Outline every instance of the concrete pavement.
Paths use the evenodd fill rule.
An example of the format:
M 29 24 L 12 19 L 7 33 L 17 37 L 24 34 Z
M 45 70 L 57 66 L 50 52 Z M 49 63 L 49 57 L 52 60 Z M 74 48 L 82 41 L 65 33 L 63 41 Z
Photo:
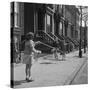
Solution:
M 21 88 L 36 87 L 50 86 L 65 85 L 69 85 L 72 80 L 75 76 L 76 74 L 79 70 L 82 65 L 84 65 L 84 64 L 87 60 L 87 54 L 83 54 L 83 57 L 81 58 L 78 57 L 78 51 L 77 51 L 70 53 L 66 55 L 66 57 L 65 61 L 62 61 L 60 56 L 59 55 L 59 60 L 55 60 L 53 56 L 54 55 L 50 55 L 39 58 L 37 62 L 36 62 L 32 65 L 32 69 L 31 69 L 33 81 L 28 83 L 25 80 L 25 66 L 24 64 L 20 64 L 16 66 L 15 65 L 14 72 L 14 84 L 15 84 L 14 88 Z
M 86 84 L 88 84 L 88 62 L 86 62 L 82 67 L 73 80 L 72 79 L 71 85 Z

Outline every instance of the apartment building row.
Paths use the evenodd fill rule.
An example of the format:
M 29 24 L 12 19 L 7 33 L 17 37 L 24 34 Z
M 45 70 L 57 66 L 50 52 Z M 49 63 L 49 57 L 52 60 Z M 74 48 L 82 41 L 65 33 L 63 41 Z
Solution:
M 80 15 L 79 10 L 75 7 L 77 6 L 71 5 L 62 5 L 50 4 L 32 3 L 16 2 L 12 2 L 11 5 L 11 38 L 14 37 L 14 39 L 18 42 L 17 44 L 18 50 L 20 47 L 20 43 L 22 40 L 24 35 L 25 35 L 29 32 L 33 32 L 35 35 L 36 40 L 41 40 L 41 42 L 48 46 L 53 47 L 52 43 L 57 39 L 61 40 L 65 40 L 68 38 L 74 44 L 78 44 L 78 41 L 80 37 L 80 32 L 79 23 Z

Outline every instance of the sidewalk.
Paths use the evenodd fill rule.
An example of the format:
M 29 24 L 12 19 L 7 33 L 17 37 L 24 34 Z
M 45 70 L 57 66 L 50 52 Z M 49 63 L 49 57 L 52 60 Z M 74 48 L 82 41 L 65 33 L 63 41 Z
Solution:
M 38 61 L 33 64 L 31 72 L 32 72 L 32 75 L 33 81 L 28 83 L 25 81 L 25 65 L 22 64 L 17 67 L 14 68 L 14 74 L 15 88 L 20 88 L 37 87 L 50 86 L 65 85 L 69 85 L 69 84 L 76 74 L 82 65 L 84 65 L 84 64 L 87 60 L 87 55 L 85 54 L 84 53 L 82 58 L 79 58 L 78 55 L 78 51 L 77 51 L 70 53 L 66 55 L 66 60 L 64 61 L 62 61 L 60 55 L 59 57 L 60 59 L 59 60 L 55 60 L 53 57 L 53 55 L 49 55 L 42 57 L 39 58 Z

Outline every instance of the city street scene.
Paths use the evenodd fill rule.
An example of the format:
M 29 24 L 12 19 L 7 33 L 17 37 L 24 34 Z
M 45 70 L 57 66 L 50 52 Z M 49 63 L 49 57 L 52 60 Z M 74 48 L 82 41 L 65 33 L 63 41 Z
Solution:
M 75 85 L 79 85 L 88 84 L 88 6 L 83 6 L 56 4 L 41 3 L 19 2 L 11 2 L 10 5 L 11 5 L 10 9 L 11 9 L 10 15 L 11 19 L 11 66 L 11 87 L 14 88 L 22 88 L 41 87 L 56 86 Z

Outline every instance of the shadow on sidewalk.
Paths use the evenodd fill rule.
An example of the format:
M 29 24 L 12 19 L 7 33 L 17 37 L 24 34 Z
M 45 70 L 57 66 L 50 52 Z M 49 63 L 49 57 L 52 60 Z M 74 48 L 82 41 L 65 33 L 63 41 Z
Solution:
M 66 60 L 59 59 L 55 60 L 57 59 L 46 59 L 49 61 L 44 61 L 39 63 L 42 64 L 57 64 L 59 62 L 63 62 L 67 60 L 65 59 Z
M 57 59 L 53 58 L 45 58 L 47 57 L 43 58 L 43 60 L 48 60 L 53 61 L 66 61 L 66 58 L 63 60 L 60 58 Z
M 21 85 L 23 83 L 29 83 L 34 81 L 35 80 L 30 80 L 32 81 L 28 82 L 25 80 L 22 80 L 18 81 L 13 81 L 13 86 Z
M 47 62 L 43 62 L 41 63 L 39 64 L 55 64 L 57 63 Z
M 81 58 L 78 56 L 72 56 L 75 58 Z M 88 58 L 86 56 L 82 56 L 82 58 Z

